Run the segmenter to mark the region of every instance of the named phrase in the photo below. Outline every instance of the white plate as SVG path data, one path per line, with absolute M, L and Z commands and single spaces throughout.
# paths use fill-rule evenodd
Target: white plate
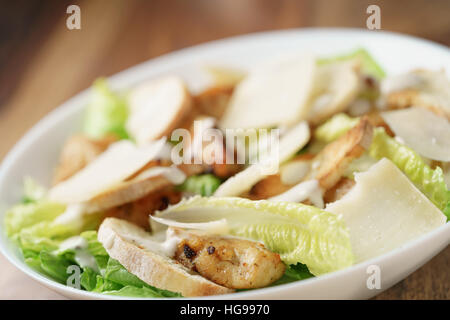
M 305 29 L 262 33 L 243 36 L 217 41 L 172 53 L 144 63 L 120 73 L 110 78 L 112 86 L 119 89 L 129 87 L 146 79 L 168 73 L 175 73 L 184 76 L 192 90 L 199 90 L 205 83 L 206 79 L 200 67 L 207 63 L 220 64 L 245 68 L 268 56 L 294 50 L 310 50 L 323 56 L 347 52 L 357 47 L 363 47 L 369 50 L 390 75 L 419 67 L 435 69 L 444 68 L 450 74 L 450 50 L 446 47 L 412 37 L 387 32 L 341 29 Z M 36 125 L 18 142 L 5 159 L 0 169 L 0 248 L 4 255 L 18 268 L 28 275 L 50 288 L 68 297 L 84 299 L 107 298 L 121 299 L 113 297 L 77 290 L 57 283 L 29 268 L 23 261 L 16 247 L 6 238 L 3 227 L 5 210 L 20 200 L 22 189 L 22 179 L 26 174 L 34 177 L 40 182 L 48 185 L 52 170 L 56 164 L 58 154 L 65 139 L 80 127 L 83 108 L 88 100 L 90 91 L 86 90 L 70 100 L 49 114 Z M 371 297 L 390 287 L 417 269 L 447 246 L 450 241 L 450 224 L 441 227 L 401 248 L 379 257 L 344 270 L 319 277 L 275 287 L 255 290 L 222 296 L 219 298 L 264 299 L 314 299 L 318 298 L 333 299 L 363 299 Z M 381 289 L 371 290 L 367 288 L 368 273 L 366 268 L 371 265 L 378 265 L 381 271 Z

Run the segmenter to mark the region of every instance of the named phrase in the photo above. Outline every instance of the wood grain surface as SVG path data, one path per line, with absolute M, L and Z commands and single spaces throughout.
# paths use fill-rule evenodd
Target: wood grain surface
M 350 27 L 365 28 L 367 15 L 365 10 L 369 4 L 378 4 L 381 9 L 381 29 L 419 36 L 450 46 L 450 0 L 398 0 L 394 1 L 336 0 L 281 0 L 173 0 L 132 1 L 118 0 L 50 1 L 28 0 L 0 1 L 0 160 L 33 124 L 65 100 L 87 87 L 99 76 L 108 76 L 141 62 L 168 52 L 208 41 L 251 32 L 298 27 Z M 380 294 L 374 299 L 450 299 L 450 247 L 444 251 L 400 283 Z M 4 257 L 0 255 L 0 299 L 63 299 L 63 297 L 45 288 L 14 269 Z M 78 4 L 81 9 L 81 30 L 67 30 L 66 25 L 66 9 L 69 4 Z

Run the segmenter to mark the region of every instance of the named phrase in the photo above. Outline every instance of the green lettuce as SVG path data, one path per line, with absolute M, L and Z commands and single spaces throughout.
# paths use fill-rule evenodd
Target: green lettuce
M 42 201 L 30 202 L 23 204 L 19 204 L 14 206 L 6 212 L 5 223 L 6 232 L 9 237 L 15 234 L 26 228 L 32 227 L 39 223 L 48 222 L 53 220 L 62 213 L 65 211 L 66 206 L 58 203 L 51 202 L 43 199 Z
M 343 113 L 340 113 L 335 115 L 319 126 L 314 132 L 314 137 L 318 140 L 322 142 L 329 143 L 337 139 L 344 134 L 353 127 L 359 122 L 359 118 L 353 118 Z
M 201 197 L 197 196 L 183 201 L 176 205 L 170 207 L 156 216 L 167 220 L 188 223 L 198 223 L 225 220 L 230 234 L 263 242 L 272 251 L 280 254 L 282 261 L 289 265 L 296 264 L 300 262 L 307 265 L 312 274 L 318 275 L 348 267 L 353 264 L 353 255 L 351 249 L 348 230 L 344 222 L 340 217 L 317 208 L 299 203 L 266 201 L 268 200 L 253 201 L 241 198 L 225 197 Z M 159 227 L 155 224 L 155 230 Z
M 449 212 L 450 192 L 447 188 L 441 167 L 436 167 L 433 171 L 414 150 L 400 143 L 388 135 L 382 127 L 374 129 L 373 141 L 370 147 L 369 152 L 372 157 L 378 159 L 385 157 L 395 163 L 398 168 L 402 170 L 415 185 L 441 210 L 445 213 L 448 220 L 450 217 Z
M 306 265 L 299 263 L 298 263 L 294 265 L 288 265 L 284 274 L 281 278 L 272 284 L 272 286 L 280 285 L 282 284 L 303 280 L 313 277 L 315 276 L 311 273 Z
M 203 174 L 201 175 L 196 175 L 188 177 L 179 187 L 180 190 L 189 192 L 197 194 L 204 196 L 211 196 L 216 190 L 222 182 L 219 178 L 212 174 Z
M 105 79 L 97 79 L 93 85 L 92 90 L 92 97 L 86 111 L 83 127 L 83 132 L 93 138 L 100 138 L 108 134 L 114 134 L 118 137 L 124 139 L 130 138 L 125 128 L 125 124 L 128 116 L 128 108 L 125 97 L 113 92 L 109 87 Z

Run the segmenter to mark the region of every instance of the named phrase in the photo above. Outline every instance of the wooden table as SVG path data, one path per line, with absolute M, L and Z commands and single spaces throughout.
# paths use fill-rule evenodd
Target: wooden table
M 62 102 L 88 86 L 99 76 L 108 76 L 135 64 L 168 52 L 207 41 L 250 32 L 297 27 L 366 27 L 366 7 L 374 2 L 380 6 L 382 29 L 417 35 L 450 46 L 450 0 L 408 0 L 386 1 L 344 0 L 337 1 L 319 0 L 298 1 L 246 0 L 210 0 L 142 1 L 94 0 L 76 1 L 81 9 L 81 30 L 69 31 L 66 27 L 66 8 L 72 1 L 41 1 L 17 0 L 0 3 L 0 160 L 17 140 L 37 121 Z M 447 248 L 419 270 L 392 288 L 377 296 L 376 299 L 450 299 L 450 248 Z M 0 256 L 0 299 L 58 299 L 64 298 L 43 287 L 13 268 L 4 258 Z

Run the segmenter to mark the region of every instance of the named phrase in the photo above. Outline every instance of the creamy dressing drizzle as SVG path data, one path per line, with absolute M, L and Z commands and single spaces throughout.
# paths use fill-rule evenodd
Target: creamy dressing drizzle
M 175 235 L 174 231 L 169 228 L 166 232 L 166 237 L 164 241 L 158 241 L 155 239 L 150 239 L 153 237 L 140 237 L 136 235 L 130 234 L 121 234 L 122 237 L 128 241 L 136 244 L 148 250 L 170 258 L 172 258 L 175 254 L 176 249 L 177 245 L 181 242 L 181 239 Z M 155 235 L 154 238 L 158 238 Z
M 80 236 L 75 236 L 67 239 L 61 243 L 57 252 L 58 253 L 69 250 L 73 250 L 75 253 L 75 261 L 82 267 L 88 267 L 92 269 L 97 272 L 99 272 L 99 270 L 94 256 L 89 253 L 87 249 L 88 248 L 88 244 L 87 240 Z

